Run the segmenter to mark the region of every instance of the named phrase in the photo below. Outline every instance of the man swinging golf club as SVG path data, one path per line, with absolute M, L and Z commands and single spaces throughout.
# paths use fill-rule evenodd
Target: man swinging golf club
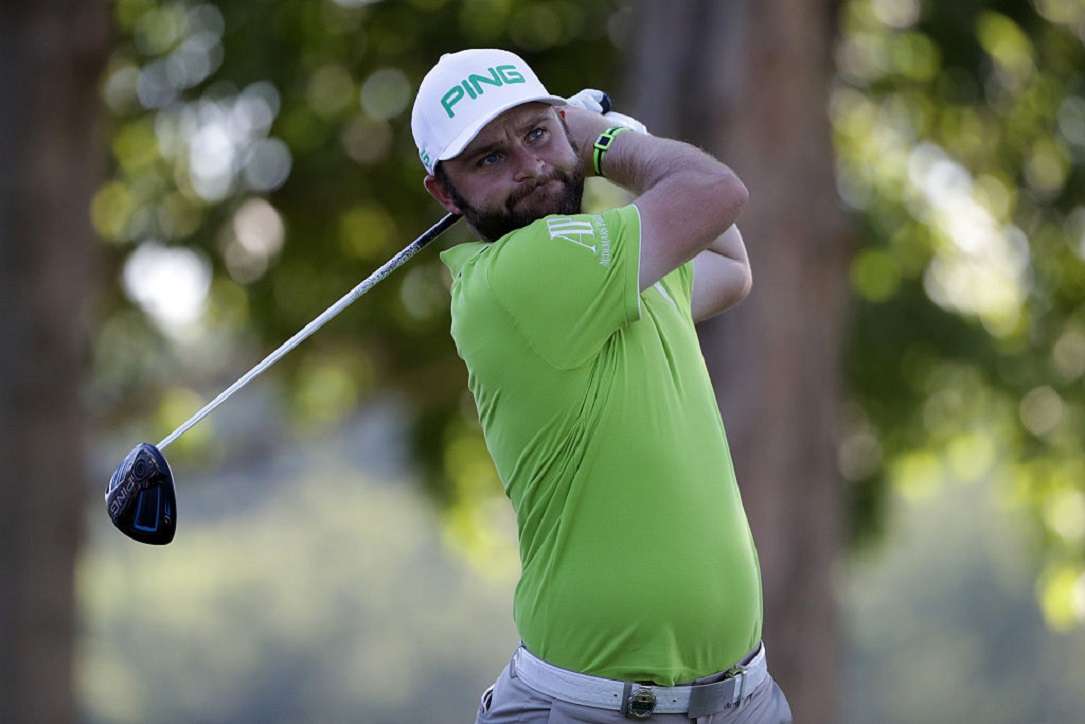
M 632 120 L 600 114 L 602 93 L 585 91 L 569 100 L 550 95 L 522 58 L 502 50 L 470 50 L 443 56 L 421 83 L 412 112 L 412 131 L 426 172 L 425 187 L 449 212 L 462 215 L 485 241 L 457 245 L 440 255 L 452 274 L 452 334 L 465 364 L 488 448 L 517 515 L 522 574 L 514 596 L 514 618 L 523 643 L 479 703 L 478 723 L 547 722 L 791 722 L 790 706 L 768 672 L 762 638 L 762 597 L 757 555 L 737 486 L 724 430 L 693 324 L 724 310 L 747 295 L 751 278 L 741 237 L 733 224 L 747 200 L 747 189 L 728 167 L 690 145 L 629 130 Z M 597 214 L 580 213 L 583 180 L 589 174 L 603 175 L 637 196 L 631 205 Z

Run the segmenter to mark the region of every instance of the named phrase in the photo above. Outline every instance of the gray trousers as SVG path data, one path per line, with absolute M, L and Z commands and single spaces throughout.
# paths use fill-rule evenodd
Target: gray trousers
M 510 672 L 510 667 L 506 666 L 494 684 L 483 694 L 475 724 L 630 724 L 633 720 L 625 718 L 619 711 L 585 706 L 557 700 L 532 689 Z M 770 675 L 738 703 L 712 715 L 698 718 L 695 724 L 792 724 L 792 715 L 786 697 Z M 694 724 L 685 714 L 656 714 L 645 721 L 661 724 Z M 706 684 L 722 679 L 725 674 L 719 673 L 695 680 L 694 684 Z

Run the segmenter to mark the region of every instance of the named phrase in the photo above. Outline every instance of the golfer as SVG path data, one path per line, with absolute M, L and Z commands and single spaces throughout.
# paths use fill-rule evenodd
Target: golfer
M 464 363 L 489 451 L 517 517 L 522 574 L 514 595 L 514 619 L 523 643 L 480 702 L 477 723 L 537 722 L 791 722 L 785 696 L 768 673 L 762 637 L 762 592 L 757 555 L 734 475 L 728 443 L 693 325 L 742 300 L 752 284 L 745 251 L 735 221 L 748 198 L 744 185 L 728 167 L 693 146 L 629 129 L 635 122 L 598 113 L 601 94 L 584 91 L 569 101 L 549 93 L 523 59 L 504 50 L 479 49 L 444 55 L 421 83 L 412 111 L 412 132 L 427 173 L 424 187 L 449 211 L 463 215 L 483 240 L 456 246 L 440 256 L 452 273 L 451 332 Z M 632 204 L 597 214 L 580 213 L 584 178 L 592 174 L 606 177 L 636 195 Z

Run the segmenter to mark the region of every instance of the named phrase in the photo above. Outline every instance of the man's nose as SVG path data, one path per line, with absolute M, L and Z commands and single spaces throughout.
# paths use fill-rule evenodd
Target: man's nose
M 513 154 L 513 160 L 515 164 L 515 172 L 514 179 L 518 182 L 528 181 L 541 176 L 545 174 L 545 162 L 536 154 L 530 150 L 521 146 L 516 149 Z

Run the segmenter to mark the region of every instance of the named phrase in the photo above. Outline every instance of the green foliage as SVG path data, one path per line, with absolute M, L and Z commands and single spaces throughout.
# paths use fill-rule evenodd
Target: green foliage
M 944 478 L 1000 480 L 1007 501 L 1034 515 L 1047 565 L 1040 577 L 1042 605 L 1053 625 L 1068 626 L 1085 617 L 1085 474 L 1080 430 L 1085 417 L 1085 204 L 1085 99 L 1081 77 L 1085 4 L 1077 0 L 922 2 L 918 0 L 850 0 L 841 7 L 838 81 L 831 97 L 841 196 L 853 210 L 861 244 L 849 274 L 857 299 L 846 372 L 850 393 L 840 454 L 841 471 L 849 483 L 857 541 L 873 540 L 888 507 L 888 481 L 907 495 L 923 495 Z M 194 0 L 117 0 L 118 41 L 101 89 L 112 114 L 112 176 L 96 193 L 90 211 L 119 281 L 103 295 L 92 397 L 103 414 L 156 413 L 156 429 L 166 432 L 194 406 L 192 387 L 209 393 L 309 320 L 425 228 L 441 211 L 421 187 L 422 171 L 409 133 L 409 105 L 418 81 L 442 52 L 492 44 L 524 54 L 555 93 L 569 94 L 586 85 L 609 87 L 617 77 L 618 1 L 439 0 L 198 3 Z M 319 432 L 385 390 L 396 390 L 411 408 L 415 458 L 459 543 L 477 553 L 490 550 L 479 499 L 500 495 L 449 334 L 444 273 L 432 249 L 411 262 L 276 368 L 300 426 Z M 207 431 L 187 441 L 193 454 L 214 444 Z M 467 238 L 459 228 L 441 246 Z
M 218 379 L 228 379 L 289 336 L 400 249 L 444 212 L 422 189 L 423 171 L 409 131 L 410 106 L 419 81 L 442 53 L 477 46 L 504 46 L 525 56 L 555 93 L 569 95 L 585 86 L 609 86 L 616 52 L 606 30 L 616 2 L 498 0 L 379 2 L 362 0 L 200 3 L 195 0 L 118 0 L 113 11 L 120 32 L 102 90 L 112 114 L 112 176 L 95 195 L 90 214 L 123 283 L 110 290 L 104 302 L 93 398 L 104 412 L 132 412 L 131 400 L 164 400 L 155 428 L 164 433 L 188 416 L 179 401 L 196 402 L 178 382 L 213 393 Z M 471 405 L 463 403 L 467 377 L 449 336 L 446 274 L 433 248 L 367 293 L 366 298 L 284 360 L 272 375 L 285 383 L 298 424 L 311 430 L 334 424 L 380 391 L 397 390 L 412 409 L 415 458 L 426 472 L 426 486 L 449 511 L 501 493 Z M 140 340 L 158 335 L 173 344 L 175 362 L 169 362 L 169 345 L 128 345 L 122 357 L 107 348 L 122 332 Z M 185 442 L 193 455 L 213 442 L 207 434 Z M 462 227 L 449 233 L 441 247 L 468 238 Z M 207 292 L 194 297 L 179 269 Z M 146 317 L 132 316 L 130 302 L 137 300 Z M 134 411 L 149 413 L 146 401 Z
M 1064 627 L 1085 620 L 1085 475 L 1081 429 L 1085 416 L 1085 216 L 1085 102 L 1080 68 L 1085 67 L 1085 3 L 1069 0 L 935 3 L 916 0 L 852 0 L 843 7 L 838 81 L 831 102 L 842 197 L 854 209 L 863 244 L 850 271 L 858 302 L 847 371 L 853 402 L 841 451 L 842 471 L 851 480 L 860 540 L 876 530 L 888 494 L 885 479 L 914 494 L 946 478 L 999 480 L 1007 500 L 1032 514 L 1043 533 L 1040 549 L 1046 558 L 1040 597 L 1051 624 Z
M 1063 634 L 1050 630 L 1035 603 L 1035 567 L 1029 547 L 1034 530 L 1020 514 L 1001 505 L 998 489 L 983 482 L 949 483 L 920 499 L 893 494 L 893 527 L 887 534 L 887 548 L 876 555 L 857 555 L 850 562 L 841 595 L 841 687 L 839 724 L 925 724 L 956 722 L 1003 724 L 1079 722 L 1085 709 L 1085 691 L 1080 684 L 1085 673 L 1085 629 Z

